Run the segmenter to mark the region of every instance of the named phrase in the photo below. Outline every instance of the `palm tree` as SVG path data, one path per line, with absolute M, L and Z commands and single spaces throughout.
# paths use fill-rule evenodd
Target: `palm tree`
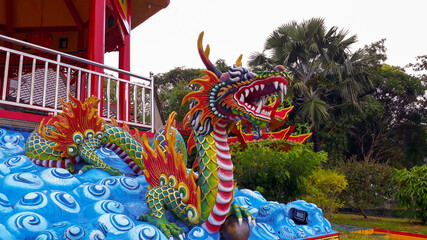
M 359 50 L 352 54 L 349 48 L 357 39 L 355 35 L 347 37 L 348 31 L 334 26 L 328 29 L 323 18 L 313 18 L 300 23 L 293 21 L 277 28 L 267 39 L 262 53 L 254 53 L 250 56 L 249 65 L 255 70 L 269 68 L 276 65 L 284 65 L 292 72 L 294 79 L 290 86 L 292 90 L 288 93 L 288 97 L 293 97 L 297 112 L 310 123 L 315 147 L 315 151 L 320 151 L 320 143 L 317 132 L 321 124 L 329 118 L 331 108 L 346 103 L 357 104 L 357 97 L 369 87 L 369 82 L 363 68 L 364 50 Z M 338 105 L 336 101 L 330 102 L 331 98 L 340 98 Z

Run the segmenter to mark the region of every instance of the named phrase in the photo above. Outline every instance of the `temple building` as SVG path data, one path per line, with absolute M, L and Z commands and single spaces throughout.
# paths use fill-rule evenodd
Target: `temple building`
M 101 99 L 98 109 L 100 115 L 107 121 L 112 117 L 120 123 L 126 122 L 129 126 L 153 134 L 162 124 L 157 109 L 155 87 L 151 78 L 135 74 L 130 71 L 131 31 L 168 5 L 170 0 L 0 0 L 0 126 L 7 126 L 34 129 L 42 119 L 55 116 L 61 109 L 60 97 L 68 102 L 70 94 L 83 102 L 87 98 L 93 95 Z M 104 54 L 112 51 L 118 51 L 118 69 L 104 64 Z

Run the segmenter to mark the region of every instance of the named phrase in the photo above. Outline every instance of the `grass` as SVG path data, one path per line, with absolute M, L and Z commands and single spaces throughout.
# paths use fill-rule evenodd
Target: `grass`
M 401 231 L 414 233 L 418 233 L 427 235 L 427 225 L 407 219 L 395 218 L 373 217 L 369 216 L 366 220 L 362 215 L 342 214 L 333 214 L 329 220 L 334 223 L 346 225 L 350 225 L 357 226 L 375 228 L 384 229 L 397 231 Z M 353 240 L 376 239 L 385 239 L 383 238 L 370 235 L 359 234 L 348 232 L 340 232 L 341 236 L 341 239 Z
M 379 239 L 384 240 L 384 238 L 382 237 L 370 235 L 362 234 L 347 232 L 340 232 L 340 239 L 343 240 L 366 240 Z

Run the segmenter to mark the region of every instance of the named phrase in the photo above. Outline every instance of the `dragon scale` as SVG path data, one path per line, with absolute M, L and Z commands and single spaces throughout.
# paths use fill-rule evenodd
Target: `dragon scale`
M 213 133 L 215 142 L 216 154 L 217 172 L 217 176 L 219 180 L 218 185 L 214 187 L 211 191 L 217 191 L 214 205 L 212 209 L 208 209 L 211 210 L 204 213 L 210 212 L 209 216 L 207 220 L 204 224 L 206 229 L 211 232 L 215 232 L 218 231 L 224 222 L 228 214 L 230 209 L 230 205 L 233 197 L 234 186 L 233 173 L 233 164 L 231 159 L 230 150 L 227 141 L 227 137 L 226 127 L 227 123 L 223 122 L 219 122 L 214 129 Z M 210 176 L 214 178 L 216 176 Z

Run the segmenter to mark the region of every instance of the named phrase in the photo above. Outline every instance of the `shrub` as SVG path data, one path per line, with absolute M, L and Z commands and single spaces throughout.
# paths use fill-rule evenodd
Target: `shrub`
M 310 176 L 307 185 L 307 195 L 303 198 L 308 202 L 312 202 L 322 209 L 324 214 L 327 218 L 331 217 L 333 212 L 335 212 L 338 208 L 342 207 L 343 203 L 339 200 L 338 196 L 345 188 L 346 190 L 348 184 L 344 174 L 339 173 L 335 170 L 330 170 L 318 169 Z
M 342 191 L 340 198 L 349 206 L 359 208 L 366 218 L 362 208 L 373 207 L 383 207 L 391 203 L 392 203 L 392 192 L 393 188 L 392 184 L 393 170 L 391 167 L 385 164 L 376 163 L 361 161 L 363 162 L 350 161 L 339 166 L 338 170 L 344 174 L 348 182 L 348 188 Z
M 270 146 L 269 141 L 261 143 L 249 144 L 245 150 L 237 149 L 233 149 L 233 158 L 237 161 L 236 165 L 235 176 L 239 188 L 247 188 L 256 190 L 262 193 L 265 198 L 269 200 L 273 200 L 283 202 L 287 202 L 298 199 L 304 195 L 306 191 L 306 182 L 312 172 L 319 168 L 322 162 L 327 160 L 327 156 L 325 152 L 316 153 L 312 151 L 311 146 L 301 145 L 297 145 L 288 152 L 281 152 Z
M 401 170 L 395 170 L 395 181 L 398 189 L 395 193 L 395 197 L 396 197 L 400 205 L 416 211 L 417 215 L 421 221 L 425 224 L 427 221 L 427 163 L 422 166 L 418 166 L 414 167 L 409 171 L 405 169 Z

